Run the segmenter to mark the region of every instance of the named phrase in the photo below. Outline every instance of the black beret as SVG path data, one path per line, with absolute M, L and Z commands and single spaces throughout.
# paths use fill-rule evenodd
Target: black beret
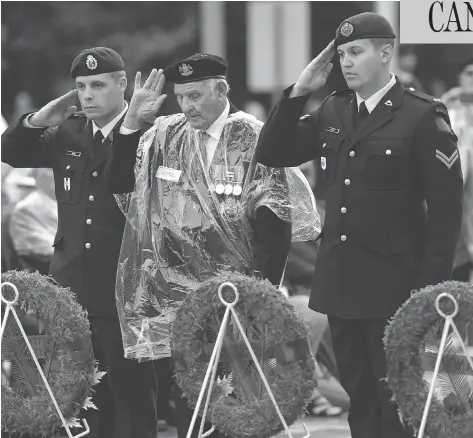
M 110 48 L 104 47 L 94 47 L 96 48 L 85 49 L 75 58 L 72 64 L 70 75 L 74 79 L 78 76 L 88 76 L 114 72 L 123 70 L 125 69 L 123 59 L 117 52 Z
M 388 20 L 383 16 L 379 14 L 370 12 L 365 12 L 346 19 L 341 23 L 336 32 L 335 43 L 335 47 L 359 39 L 384 38 L 395 38 L 394 30 Z
M 183 60 L 176 62 L 165 68 L 164 73 L 167 82 L 182 83 L 194 82 L 210 78 L 221 78 L 225 79 L 225 75 L 227 67 L 226 61 L 222 58 L 215 55 L 197 53 Z

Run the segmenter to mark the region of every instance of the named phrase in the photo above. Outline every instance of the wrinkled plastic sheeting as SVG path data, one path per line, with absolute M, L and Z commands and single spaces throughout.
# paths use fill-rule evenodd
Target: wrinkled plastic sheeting
M 135 170 L 136 183 L 134 193 L 115 196 L 127 218 L 118 268 L 116 297 L 126 357 L 147 360 L 170 357 L 169 331 L 175 312 L 185 297 L 207 279 L 223 272 L 238 272 L 250 276 L 254 274 L 252 244 L 253 240 L 252 219 L 258 207 L 267 206 L 282 220 L 292 222 L 293 241 L 314 240 L 320 232 L 320 221 L 314 197 L 306 179 L 298 168 L 268 168 L 252 160 L 262 123 L 245 113 L 239 112 L 229 116 L 224 125 L 217 149 L 210 166 L 205 166 L 200 153 L 198 132 L 191 128 L 182 114 L 158 118 L 154 126 L 140 139 Z M 233 173 L 231 184 L 243 188 L 240 196 L 216 194 L 217 183 L 229 184 L 226 169 Z M 156 177 L 160 167 L 170 168 L 181 172 L 177 182 Z

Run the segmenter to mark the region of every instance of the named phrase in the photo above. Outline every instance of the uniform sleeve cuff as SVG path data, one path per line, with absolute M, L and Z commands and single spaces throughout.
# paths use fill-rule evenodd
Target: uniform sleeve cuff
M 293 97 L 291 99 L 290 95 L 295 85 L 296 84 L 293 84 L 287 88 L 283 91 L 283 99 L 289 99 L 292 101 L 301 101 L 305 102 L 309 99 L 310 95 L 310 93 L 306 95 Z
M 303 110 L 310 96 L 310 95 L 299 96 L 295 97 L 289 97 L 294 85 L 292 85 L 283 91 L 283 97 L 280 102 L 281 106 L 287 110 L 298 114 L 302 113 Z
M 23 125 L 23 127 L 37 129 L 44 129 L 47 127 L 40 127 L 31 125 L 29 122 L 30 117 L 37 113 L 32 113 L 30 114 L 24 118 L 22 123 Z
M 122 125 L 120 128 L 119 133 L 123 135 L 130 135 L 140 130 L 138 129 L 134 129 L 134 130 L 127 128 Z

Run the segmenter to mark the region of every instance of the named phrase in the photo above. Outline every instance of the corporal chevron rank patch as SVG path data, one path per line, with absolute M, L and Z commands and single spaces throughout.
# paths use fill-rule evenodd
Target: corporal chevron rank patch
M 451 169 L 455 162 L 459 159 L 459 155 L 458 150 L 456 150 L 449 156 L 448 156 L 437 149 L 436 152 L 436 158 L 440 160 L 448 169 Z

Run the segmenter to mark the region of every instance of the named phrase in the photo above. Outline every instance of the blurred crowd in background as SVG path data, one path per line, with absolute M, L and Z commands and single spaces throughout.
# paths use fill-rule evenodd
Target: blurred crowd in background
M 260 65 L 270 70 L 274 68 L 271 61 L 265 66 L 266 53 L 263 44 L 259 54 L 257 33 L 247 31 L 250 18 L 248 2 L 219 2 L 217 13 L 210 11 L 206 2 L 2 2 L 2 68 L 1 131 L 21 115 L 35 110 L 74 87 L 69 75 L 70 64 L 79 51 L 86 47 L 107 46 L 116 49 L 124 58 L 129 81 L 126 97 L 131 98 L 134 74 L 140 70 L 145 78 L 153 67 L 161 68 L 196 52 L 209 52 L 209 32 L 215 32 L 216 45 L 229 64 L 228 79 L 232 89 L 231 99 L 235 106 L 252 114 L 264 122 L 272 105 L 289 83 L 276 83 L 270 90 L 252 85 L 250 64 L 256 53 Z M 465 183 L 465 204 L 463 229 L 456 257 L 454 279 L 472 282 L 473 262 L 473 45 L 397 45 L 396 50 L 395 74 L 407 85 L 442 99 L 448 107 L 453 128 L 457 134 Z M 51 169 L 13 169 L 2 163 L 1 174 L 1 218 L 2 272 L 12 269 L 26 269 L 47 274 L 57 223 L 53 176 Z M 285 290 L 310 324 L 313 335 L 312 346 L 319 360 L 320 391 L 311 408 L 314 415 L 337 415 L 348 406 L 348 398 L 339 385 L 325 317 L 315 318 L 307 303 L 318 242 L 304 242 L 293 245 L 285 276 Z M 306 6 L 310 12 L 310 57 L 315 57 L 334 36 L 336 28 L 343 18 L 360 12 L 378 10 L 379 2 L 309 2 Z M 324 89 L 312 96 L 307 105 L 307 111 L 313 109 L 332 91 L 346 86 L 335 59 L 335 67 Z M 301 166 L 313 188 L 322 218 L 324 213 L 324 188 L 315 162 Z M 160 398 L 162 416 L 172 423 L 172 410 L 168 407 L 169 394 Z M 176 100 L 168 97 L 160 114 L 169 114 L 178 111 Z M 171 388 L 161 388 L 161 394 L 170 392 Z M 215 20 L 215 28 L 205 28 Z M 247 55 L 252 44 L 252 56 Z

